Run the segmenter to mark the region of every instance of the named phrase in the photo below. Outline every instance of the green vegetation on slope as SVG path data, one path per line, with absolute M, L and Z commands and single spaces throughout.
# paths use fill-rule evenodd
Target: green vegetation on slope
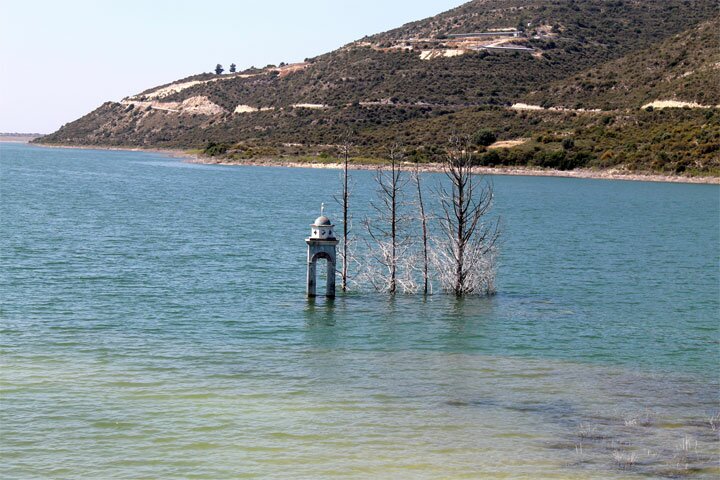
M 658 99 L 674 99 L 706 105 L 720 105 L 720 18 L 715 18 L 696 27 L 667 39 L 651 47 L 585 71 L 530 94 L 523 99 L 528 102 L 552 106 L 611 109 L 639 107 Z
M 478 164 L 486 166 L 531 166 L 567 170 L 581 167 L 600 169 L 614 168 L 632 171 L 651 171 L 673 174 L 720 175 L 720 112 L 686 109 L 626 112 L 620 115 L 598 114 L 578 114 L 570 112 L 520 112 L 504 109 L 469 108 L 442 116 L 406 122 L 396 127 L 383 126 L 361 130 L 351 135 L 355 155 L 367 158 L 381 158 L 387 155 L 387 146 L 397 142 L 404 145 L 408 161 L 435 162 L 442 160 L 449 139 L 456 135 L 472 137 L 487 130 L 489 124 L 500 140 L 524 139 L 517 147 L 488 149 L 478 145 Z M 296 161 L 309 155 L 317 161 L 325 161 L 339 156 L 339 146 L 317 143 L 312 146 L 291 142 L 294 138 L 286 132 L 273 136 L 286 139 L 289 143 L 273 143 L 233 142 L 229 139 L 221 145 L 211 144 L 205 154 L 220 154 L 231 160 L 242 160 L 272 157 Z
M 534 136 L 531 142 L 509 149 L 491 150 L 480 157 L 483 165 L 524 165 L 554 168 L 563 170 L 584 167 L 603 169 L 618 168 L 627 170 L 698 175 L 720 175 L 720 115 L 711 111 L 695 111 L 687 109 L 647 112 L 642 111 L 616 116 L 602 116 L 596 121 L 570 131 L 558 131 Z

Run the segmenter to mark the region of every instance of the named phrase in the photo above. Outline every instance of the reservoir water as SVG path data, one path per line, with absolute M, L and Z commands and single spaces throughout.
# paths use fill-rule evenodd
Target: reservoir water
M 340 216 L 331 196 L 340 188 L 337 170 L 193 165 L 155 153 L 57 149 L 0 143 L 0 477 L 5 478 L 578 478 L 718 478 L 719 466 L 720 267 L 720 186 L 530 177 L 493 177 L 496 213 L 502 217 L 503 237 L 495 297 L 458 300 L 450 296 L 388 295 L 355 291 L 330 301 L 305 299 L 305 239 L 322 201 L 337 224 Z M 353 171 L 356 233 L 374 190 L 371 171 Z M 427 174 L 426 184 L 441 181 L 441 174 Z

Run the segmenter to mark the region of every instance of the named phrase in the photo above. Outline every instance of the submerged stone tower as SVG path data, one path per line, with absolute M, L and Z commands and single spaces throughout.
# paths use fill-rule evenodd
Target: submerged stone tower
M 334 235 L 334 227 L 329 218 L 324 215 L 324 203 L 321 207 L 321 214 L 311 226 L 311 236 L 306 241 L 308 248 L 307 259 L 308 263 L 307 270 L 307 297 L 313 297 L 317 296 L 317 291 L 316 267 L 318 258 L 327 260 L 327 277 L 325 295 L 331 298 L 335 296 L 336 252 L 336 246 L 338 242 Z

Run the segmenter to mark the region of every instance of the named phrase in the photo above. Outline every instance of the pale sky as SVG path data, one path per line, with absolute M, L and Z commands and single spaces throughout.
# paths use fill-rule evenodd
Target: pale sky
M 218 62 L 226 68 L 233 62 L 240 68 L 295 62 L 330 51 L 354 40 L 436 14 L 462 4 L 464 0 L 256 0 L 252 1 L 202 0 L 0 0 L 0 132 L 30 132 L 49 133 L 92 110 L 108 100 L 116 101 L 151 87 L 194 74 L 213 70 Z

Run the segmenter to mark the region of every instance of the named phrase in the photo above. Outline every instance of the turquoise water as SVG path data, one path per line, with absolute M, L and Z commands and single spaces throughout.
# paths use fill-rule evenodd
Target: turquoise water
M 718 455 L 720 332 L 720 187 L 714 186 L 528 177 L 493 177 L 497 213 L 502 216 L 503 236 L 496 297 L 458 300 L 445 295 L 393 297 L 362 291 L 312 303 L 304 298 L 306 235 L 322 201 L 335 221 L 339 215 L 331 199 L 339 185 L 338 171 L 193 165 L 153 153 L 52 149 L 0 143 L 0 247 L 1 343 L 0 476 L 7 478 L 627 478 L 674 476 L 711 479 L 720 474 Z M 356 232 L 373 191 L 372 172 L 353 171 Z M 427 175 L 428 186 L 441 180 L 441 175 Z

